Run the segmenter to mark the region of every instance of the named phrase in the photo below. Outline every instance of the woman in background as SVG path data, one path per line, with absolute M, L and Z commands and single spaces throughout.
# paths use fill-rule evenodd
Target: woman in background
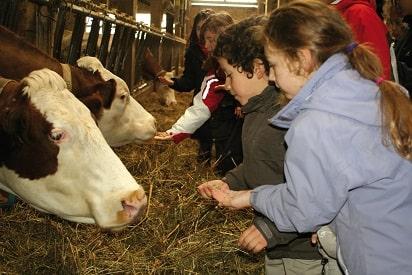
M 211 9 L 204 9 L 196 14 L 193 24 L 189 39 L 189 45 L 186 49 L 184 63 L 184 70 L 182 76 L 170 79 L 161 75 L 159 78 L 160 82 L 179 92 L 189 92 L 193 91 L 193 98 L 200 90 L 201 84 L 207 72 L 201 68 L 208 55 L 207 51 L 200 37 L 200 31 L 205 21 L 210 15 L 216 13 Z M 196 131 L 192 136 L 192 138 L 197 140 L 199 145 L 198 156 L 198 161 L 204 163 L 209 163 L 210 161 L 212 146 L 212 139 L 210 135 L 209 123 L 206 123 Z

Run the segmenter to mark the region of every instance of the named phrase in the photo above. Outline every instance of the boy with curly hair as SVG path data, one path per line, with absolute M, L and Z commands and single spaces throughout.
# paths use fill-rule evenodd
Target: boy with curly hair
M 198 190 L 202 197 L 211 198 L 212 189 L 243 190 L 252 189 L 259 186 L 284 182 L 283 167 L 285 150 L 284 141 L 285 130 L 271 126 L 268 120 L 280 110 L 279 98 L 280 94 L 275 86 L 268 85 L 269 64 L 264 54 L 264 48 L 261 42 L 260 30 L 268 18 L 261 16 L 254 16 L 246 19 L 227 28 L 218 38 L 214 52 L 214 56 L 218 61 L 226 76 L 225 89 L 230 91 L 240 103 L 245 117 L 242 132 L 243 162 L 238 166 L 227 173 L 223 179 L 205 182 L 198 186 Z M 279 232 L 274 224 L 270 220 L 256 212 L 252 225 L 242 233 L 239 239 L 239 244 L 243 249 L 256 253 L 266 249 L 266 259 L 265 270 L 267 274 L 310 274 L 320 274 L 322 269 L 320 256 L 315 247 L 311 245 L 310 234 L 284 233 Z

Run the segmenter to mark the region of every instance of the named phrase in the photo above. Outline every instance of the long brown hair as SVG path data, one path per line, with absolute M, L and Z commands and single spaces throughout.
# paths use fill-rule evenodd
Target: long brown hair
M 273 47 L 283 52 L 289 60 L 298 60 L 298 50 L 304 48 L 309 49 L 316 60 L 318 66 L 325 62 L 328 58 L 337 53 L 346 53 L 352 66 L 365 78 L 376 82 L 379 86 L 380 92 L 380 107 L 382 116 L 383 134 L 383 142 L 386 146 L 390 142 L 400 156 L 412 161 L 412 104 L 405 92 L 400 86 L 393 82 L 381 79 L 383 68 L 378 58 L 367 46 L 354 44 L 351 30 L 338 12 L 322 2 L 313 0 L 302 0 L 289 3 L 273 11 L 265 30 L 266 41 Z M 347 45 L 355 45 L 349 51 Z
M 230 14 L 226 12 L 220 12 L 211 15 L 208 17 L 202 26 L 200 34 L 201 42 L 203 44 L 205 43 L 204 38 L 205 32 L 208 31 L 213 32 L 219 34 L 228 26 L 234 23 L 234 21 Z M 203 70 L 208 71 L 214 69 L 218 69 L 219 66 L 216 59 L 212 56 L 209 56 L 205 61 L 202 67 Z

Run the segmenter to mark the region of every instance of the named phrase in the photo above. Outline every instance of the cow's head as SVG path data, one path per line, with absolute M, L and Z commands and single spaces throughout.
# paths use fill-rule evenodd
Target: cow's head
M 97 121 L 99 127 L 107 141 L 112 146 L 120 146 L 132 142 L 142 142 L 151 139 L 156 132 L 155 120 L 153 116 L 144 109 L 130 94 L 129 88 L 123 80 L 104 68 L 100 61 L 96 57 L 85 56 L 76 61 L 78 66 L 93 72 L 97 71 L 101 74 L 102 78 L 106 81 L 114 80 L 115 89 L 115 94 L 110 105 L 105 107 L 102 114 Z
M 68 220 L 85 223 L 97 223 L 101 228 L 116 229 L 121 228 L 134 221 L 144 212 L 147 200 L 144 192 L 109 146 L 90 115 L 90 111 L 67 90 L 65 82 L 58 74 L 47 69 L 33 72 L 19 83 L 8 83 L 0 95 L 0 188 L 17 195 L 39 210 L 57 215 Z

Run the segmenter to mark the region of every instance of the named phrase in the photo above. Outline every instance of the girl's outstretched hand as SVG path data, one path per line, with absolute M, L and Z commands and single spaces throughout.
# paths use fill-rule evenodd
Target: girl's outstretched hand
M 197 187 L 197 189 L 200 195 L 204 198 L 208 198 L 208 199 L 212 198 L 212 190 L 216 189 L 219 190 L 229 190 L 229 188 L 228 184 L 221 180 L 213 180 L 211 181 L 205 182 L 201 184 Z
M 154 137 L 155 140 L 172 140 L 173 134 L 165 132 L 157 132 L 155 136 Z
M 212 196 L 219 204 L 219 206 L 226 207 L 232 209 L 240 209 L 244 208 L 251 207 L 250 199 L 251 193 L 252 190 L 233 191 L 224 189 L 220 190 L 216 189 L 212 190 Z

